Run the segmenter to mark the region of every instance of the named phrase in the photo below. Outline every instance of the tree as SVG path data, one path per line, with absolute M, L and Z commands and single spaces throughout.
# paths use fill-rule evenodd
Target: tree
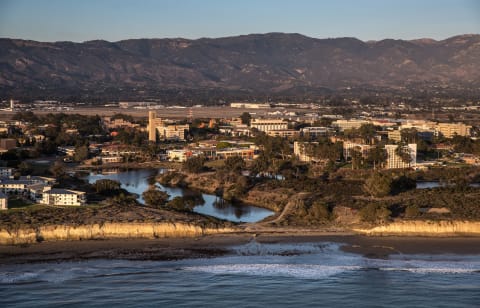
M 387 157 L 387 153 L 385 149 L 378 146 L 373 147 L 375 148 L 370 149 L 370 151 L 368 151 L 368 154 L 366 159 L 368 163 L 372 164 L 375 170 L 377 166 L 381 165 L 386 161 Z
M 231 156 L 226 159 L 225 162 L 224 168 L 229 171 L 235 173 L 239 173 L 245 168 L 246 164 L 243 158 L 239 156 Z
M 358 130 L 359 136 L 363 139 L 365 143 L 370 144 L 373 138 L 375 137 L 376 133 L 376 127 L 372 124 L 362 124 L 360 128 Z
M 80 146 L 75 148 L 74 160 L 78 162 L 84 161 L 84 160 L 88 159 L 89 154 L 89 150 L 87 146 L 85 145 Z
M 117 193 L 121 188 L 121 184 L 119 181 L 108 179 L 101 179 L 96 181 L 93 185 L 94 188 L 97 193 L 105 195 L 113 195 Z
M 252 117 L 250 113 L 247 112 L 243 112 L 240 116 L 240 117 L 242 124 L 246 124 L 246 125 L 250 126 L 251 121 Z
M 174 198 L 166 204 L 166 207 L 177 211 L 186 212 L 190 212 L 193 210 L 193 206 L 187 202 L 186 202 L 184 198 L 178 196 Z
M 192 173 L 198 173 L 202 172 L 204 168 L 205 158 L 202 156 L 195 156 L 188 159 L 187 160 L 184 164 L 183 166 L 186 171 Z
M 395 150 L 395 154 L 398 155 L 403 162 L 409 164 L 411 163 L 412 159 L 409 146 L 404 145 L 398 145 L 396 149 Z
M 378 172 L 374 172 L 370 177 L 366 179 L 364 186 L 364 190 L 368 193 L 373 197 L 385 197 L 391 193 L 393 180 L 390 176 Z
M 49 170 L 52 174 L 54 177 L 59 178 L 64 177 L 66 174 L 66 169 L 65 164 L 59 161 L 55 161 L 55 162 L 51 168 Z
M 403 129 L 400 131 L 401 137 L 401 141 L 407 143 L 416 143 L 418 138 L 417 139 L 418 131 L 414 128 L 406 128 L 408 129 Z
M 370 203 L 360 210 L 360 214 L 361 220 L 367 222 L 372 223 L 376 223 L 380 222 L 381 223 L 385 222 L 390 218 L 391 212 L 386 204 Z
M 142 193 L 142 196 L 145 202 L 145 204 L 151 207 L 163 207 L 167 201 L 170 196 L 165 192 L 159 190 L 154 187 L 151 187 L 151 188 L 147 190 Z

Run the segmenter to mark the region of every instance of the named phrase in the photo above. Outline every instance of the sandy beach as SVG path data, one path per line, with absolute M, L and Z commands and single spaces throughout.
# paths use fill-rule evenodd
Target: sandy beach
M 264 233 L 265 234 L 222 234 L 190 238 L 134 239 L 95 240 L 46 242 L 29 245 L 7 246 L 0 246 L 0 264 L 16 264 L 38 262 L 54 262 L 70 260 L 105 259 L 152 260 L 173 260 L 189 258 L 206 258 L 224 255 L 229 253 L 229 247 L 245 244 L 253 240 L 259 243 L 284 243 L 331 242 L 340 243 L 342 251 L 359 254 L 372 258 L 387 258 L 392 254 L 480 254 L 480 238 L 472 237 L 438 238 L 416 237 L 371 237 L 347 234 L 343 235 L 319 234 L 308 235 Z

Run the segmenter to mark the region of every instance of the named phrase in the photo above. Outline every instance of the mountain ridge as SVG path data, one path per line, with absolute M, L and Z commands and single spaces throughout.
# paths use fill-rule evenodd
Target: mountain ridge
M 92 40 L 79 43 L 66 41 L 49 42 L 4 38 L 0 38 L 0 86 L 1 94 L 13 93 L 22 89 L 68 89 L 99 90 L 109 88 L 211 89 L 275 93 L 303 87 L 335 89 L 360 86 L 391 88 L 407 87 L 413 84 L 480 86 L 480 34 L 457 35 L 440 41 L 427 38 L 408 40 L 385 39 L 377 41 L 364 41 L 351 37 L 318 39 L 295 33 L 274 33 L 254 34 L 217 38 L 186 39 L 182 38 L 150 39 L 130 39 L 113 42 L 102 40 Z

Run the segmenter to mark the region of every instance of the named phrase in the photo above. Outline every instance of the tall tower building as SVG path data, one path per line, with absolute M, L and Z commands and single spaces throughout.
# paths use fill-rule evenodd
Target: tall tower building
M 156 142 L 156 112 L 154 111 L 149 111 L 149 125 L 148 123 L 149 141 L 151 142 Z
M 14 111 L 14 100 L 12 99 L 10 99 L 10 107 L 11 111 Z

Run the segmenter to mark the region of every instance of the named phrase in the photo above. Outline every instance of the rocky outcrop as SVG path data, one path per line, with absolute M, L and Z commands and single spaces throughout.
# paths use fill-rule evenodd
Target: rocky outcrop
M 480 221 L 417 221 L 398 221 L 385 225 L 375 227 L 368 229 L 353 229 L 357 232 L 368 235 L 388 235 L 411 236 L 480 236 Z
M 156 238 L 179 237 L 193 237 L 211 234 L 231 233 L 239 230 L 232 228 L 210 228 L 184 223 L 125 223 L 107 222 L 102 224 L 78 225 L 79 226 L 65 225 L 48 225 L 35 228 L 21 228 L 13 230 L 0 229 L 0 244 L 4 245 L 27 244 L 45 241 L 78 240 L 95 239 L 130 238 Z

